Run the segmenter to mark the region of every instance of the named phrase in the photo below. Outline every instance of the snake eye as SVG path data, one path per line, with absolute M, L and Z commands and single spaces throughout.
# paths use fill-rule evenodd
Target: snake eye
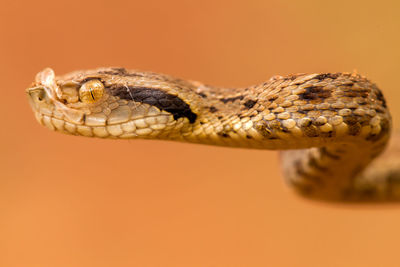
M 86 82 L 80 87 L 79 92 L 79 97 L 82 102 L 87 103 L 93 103 L 101 99 L 104 93 L 104 86 L 102 82 L 98 80 L 94 79 L 95 80 L 90 80 Z

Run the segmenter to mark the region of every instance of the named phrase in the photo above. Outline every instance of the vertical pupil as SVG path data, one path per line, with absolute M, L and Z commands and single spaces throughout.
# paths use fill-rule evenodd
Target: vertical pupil
M 94 93 L 93 95 L 93 91 L 91 88 L 90 91 L 89 91 L 93 100 L 95 100 Z
M 83 84 L 79 89 L 79 96 L 82 102 L 87 103 L 93 103 L 101 99 L 104 93 L 104 85 L 99 81 L 95 80 L 91 80 Z

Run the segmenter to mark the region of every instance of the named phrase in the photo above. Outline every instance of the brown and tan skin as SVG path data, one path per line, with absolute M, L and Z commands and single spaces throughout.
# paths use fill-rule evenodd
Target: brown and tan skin
M 285 150 L 281 154 L 284 175 L 289 185 L 305 196 L 317 199 L 341 201 L 400 201 L 400 141 L 398 135 L 383 159 L 372 162 L 385 148 L 390 138 L 391 128 L 391 118 L 383 96 L 377 86 L 358 74 L 345 73 L 301 74 L 283 77 L 277 76 L 264 83 L 241 89 L 229 89 L 212 87 L 199 82 L 187 81 L 156 73 L 131 71 L 121 68 L 101 68 L 93 70 L 79 71 L 56 77 L 51 69 L 45 69 L 36 76 L 36 80 L 26 92 L 38 122 L 53 130 L 64 133 L 92 137 L 120 139 L 162 139 L 223 146 L 278 150 Z

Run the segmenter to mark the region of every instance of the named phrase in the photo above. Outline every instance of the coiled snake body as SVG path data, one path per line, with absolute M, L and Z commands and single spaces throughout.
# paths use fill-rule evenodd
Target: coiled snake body
M 389 140 L 391 129 L 391 118 L 383 96 L 377 86 L 358 74 L 345 73 L 301 74 L 283 77 L 275 76 L 265 83 L 241 89 L 228 89 L 212 87 L 199 82 L 187 81 L 156 73 L 132 71 L 121 68 L 101 68 L 96 70 L 79 71 L 56 77 L 51 69 L 45 69 L 36 76 L 36 80 L 27 91 L 29 100 L 38 121 L 52 130 L 75 135 L 105 138 L 139 138 L 172 140 L 224 146 L 282 150 L 282 162 L 285 178 L 291 186 L 304 195 L 318 199 L 333 200 L 400 200 L 400 163 L 392 154 L 379 162 L 369 163 L 384 150 Z M 395 144 L 392 151 L 397 149 Z

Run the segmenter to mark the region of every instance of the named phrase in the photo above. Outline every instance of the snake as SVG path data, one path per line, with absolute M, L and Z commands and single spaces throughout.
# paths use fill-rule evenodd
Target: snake
M 49 129 L 63 133 L 80 136 L 115 139 L 151 139 L 168 140 L 220 146 L 258 149 L 279 150 L 284 181 L 301 195 L 312 199 L 326 201 L 400 201 L 400 134 L 392 134 L 392 119 L 382 92 L 376 85 L 358 73 L 333 73 L 295 74 L 283 76 L 275 76 L 262 83 L 243 88 L 220 88 L 195 81 L 182 79 L 159 73 L 129 70 L 118 66 L 71 72 L 57 77 L 51 68 L 47 68 L 38 73 L 34 81 L 26 90 L 30 105 L 38 122 Z

